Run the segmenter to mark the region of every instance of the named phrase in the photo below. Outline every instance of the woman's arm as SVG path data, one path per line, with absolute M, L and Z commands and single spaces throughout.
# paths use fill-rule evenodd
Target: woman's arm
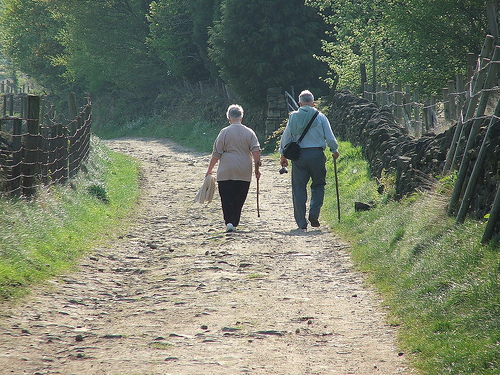
M 261 150 L 252 152 L 253 157 L 254 161 L 255 169 L 255 175 L 257 179 L 259 179 L 261 175 L 260 173 L 261 159 L 260 151 Z
M 214 167 L 217 164 L 218 160 L 218 159 L 212 156 L 212 157 L 209 163 L 209 167 L 208 168 L 205 176 L 211 175 Z

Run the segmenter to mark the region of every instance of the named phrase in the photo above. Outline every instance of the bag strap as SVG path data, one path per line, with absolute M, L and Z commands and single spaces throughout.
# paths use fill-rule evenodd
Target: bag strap
M 314 120 L 317 116 L 319 112 L 319 111 L 316 110 L 316 111 L 312 117 L 308 124 L 302 133 L 300 137 L 297 142 L 298 143 L 300 143 L 311 126 Z

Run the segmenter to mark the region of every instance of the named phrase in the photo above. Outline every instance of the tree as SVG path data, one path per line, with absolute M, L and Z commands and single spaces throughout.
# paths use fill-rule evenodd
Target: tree
M 105 91 L 115 88 L 122 90 L 149 90 L 164 80 L 167 72 L 155 55 L 148 50 L 145 42 L 149 32 L 146 16 L 148 9 L 148 3 L 144 0 L 48 0 L 51 5 L 51 10 L 55 19 L 61 19 L 64 23 L 64 31 L 61 35 L 61 42 L 64 47 L 64 52 L 58 56 L 57 62 L 66 68 L 65 78 L 70 81 L 79 83 L 84 87 L 92 91 Z
M 55 65 L 53 61 L 54 57 L 63 52 L 63 47 L 58 38 L 64 23 L 52 18 L 47 2 L 41 0 L 3 0 L 2 9 L 0 16 L 0 41 L 3 53 L 10 61 L 15 68 L 30 76 L 47 89 L 54 89 L 64 85 L 63 75 L 65 71 L 64 67 Z
M 320 78 L 326 74 L 326 67 L 312 56 L 321 52 L 321 38 L 324 37 L 325 24 L 314 9 L 305 6 L 303 0 L 277 0 L 273 1 L 263 0 L 248 1 L 242 0 L 227 0 L 223 3 L 221 18 L 211 30 L 209 55 L 219 68 L 222 79 L 247 103 L 262 106 L 268 88 L 273 87 L 290 88 L 294 86 L 298 89 L 323 87 Z
M 150 25 L 150 35 L 148 38 L 148 43 L 156 52 L 160 58 L 165 64 L 169 74 L 178 78 L 202 79 L 208 75 L 208 71 L 205 66 L 203 59 L 200 55 L 198 46 L 194 43 L 193 36 L 194 22 L 189 0 L 158 0 L 152 2 L 148 18 Z
M 398 55 L 399 58 L 405 57 L 406 65 L 400 72 L 401 78 L 410 83 L 415 83 L 434 91 L 440 89 L 449 79 L 453 79 L 457 73 L 466 73 L 467 52 L 479 55 L 484 39 L 488 32 L 485 2 L 481 0 L 468 0 L 464 1 L 448 0 L 394 0 L 392 5 L 388 10 L 395 35 L 407 41 L 408 48 L 405 55 Z
M 399 79 L 406 83 L 417 85 L 428 93 L 437 92 L 447 80 L 454 78 L 457 73 L 465 73 L 467 52 L 478 54 L 488 29 L 484 0 L 357 0 L 307 0 L 308 4 L 317 8 L 330 26 L 332 40 L 324 43 L 324 53 L 319 59 L 328 63 L 330 70 L 339 75 L 340 79 L 339 87 L 360 86 L 359 63 L 371 64 L 372 48 L 375 47 L 377 55 L 377 82 L 393 82 Z
M 211 29 L 216 22 L 220 21 L 221 13 L 221 4 L 223 0 L 192 0 L 188 2 L 193 19 L 193 32 L 192 37 L 194 43 L 197 47 L 199 55 L 207 70 L 209 70 L 213 78 L 219 78 L 219 77 L 215 63 L 209 58 L 208 53 L 209 29 Z

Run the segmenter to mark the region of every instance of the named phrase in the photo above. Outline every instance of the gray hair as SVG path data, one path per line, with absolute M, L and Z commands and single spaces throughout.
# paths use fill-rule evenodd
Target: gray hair
M 308 90 L 305 90 L 301 92 L 299 96 L 299 102 L 304 103 L 313 103 L 314 101 L 314 97 L 312 93 Z
M 243 108 L 239 105 L 235 104 L 233 104 L 228 107 L 228 109 L 226 115 L 228 119 L 239 119 L 243 118 L 244 112 Z

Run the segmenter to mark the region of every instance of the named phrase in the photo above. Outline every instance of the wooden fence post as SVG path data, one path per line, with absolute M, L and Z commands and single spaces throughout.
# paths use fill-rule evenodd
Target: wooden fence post
M 414 131 L 417 137 L 418 137 L 422 134 L 421 129 L 422 129 L 421 122 L 419 103 L 419 93 L 417 89 L 415 89 L 413 95 L 413 110 L 414 122 L 413 120 L 414 127 Z
M 495 228 L 500 212 L 500 186 L 499 186 L 493 203 L 485 230 L 482 239 L 481 243 L 484 244 L 490 241 L 492 237 Z
M 38 153 L 39 155 L 39 134 L 40 136 L 39 121 L 40 97 L 38 96 L 28 95 L 28 120 L 27 118 L 28 133 L 25 139 L 25 145 L 23 166 L 22 170 L 23 178 L 22 187 L 23 195 L 29 197 L 35 194 L 36 190 L 36 182 L 39 172 Z
M 402 90 L 402 81 L 398 80 L 396 84 L 395 101 L 396 106 L 395 110 L 395 114 L 399 121 L 400 120 L 401 120 L 403 116 L 402 115 L 403 95 Z
M 404 108 L 407 115 L 410 121 L 411 121 L 411 109 L 412 105 L 411 100 L 411 86 L 412 85 L 406 84 L 405 88 L 404 99 L 405 105 L 404 103 Z
M 467 82 L 471 82 L 472 78 L 474 74 L 474 70 L 477 62 L 477 57 L 476 55 L 472 53 L 468 53 L 467 56 L 467 65 L 466 69 L 467 73 Z
M 498 44 L 499 35 L 498 28 L 498 23 L 497 19 L 498 15 L 498 1 L 486 1 L 487 15 L 489 29 L 492 34 L 494 38 L 495 44 Z
M 391 111 L 393 111 L 394 103 L 394 84 L 392 83 L 388 83 L 387 86 L 387 91 L 386 98 L 387 104 L 391 109 Z
M 21 168 L 23 156 L 22 143 L 22 118 L 13 118 L 12 145 L 12 165 L 11 172 L 10 191 L 12 195 L 20 195 L 21 191 L 22 170 Z
M 373 91 L 372 101 L 375 102 L 376 100 L 376 93 L 377 87 L 376 82 L 377 84 L 376 77 L 376 46 L 372 46 L 372 93 Z
M 371 100 L 371 96 L 369 90 L 369 85 L 366 81 L 364 85 L 363 97 L 368 100 Z
M 456 93 L 455 87 L 455 83 L 453 80 L 449 80 L 448 83 L 448 92 L 449 118 L 452 122 L 453 121 L 457 119 L 456 113 L 457 109 L 455 99 L 455 91 Z
M 430 124 L 431 120 L 430 111 L 431 113 L 430 106 L 430 102 L 427 94 L 422 95 L 423 109 L 423 132 L 426 133 L 430 130 Z
M 459 74 L 456 77 L 456 89 L 457 93 L 456 97 L 457 115 L 457 120 L 461 117 L 463 116 L 463 109 L 465 102 L 465 90 L 464 79 L 463 75 Z
M 365 63 L 360 63 L 360 67 L 361 83 L 361 92 L 363 96 L 363 94 L 365 89 L 365 85 L 367 82 L 367 76 L 366 67 Z

